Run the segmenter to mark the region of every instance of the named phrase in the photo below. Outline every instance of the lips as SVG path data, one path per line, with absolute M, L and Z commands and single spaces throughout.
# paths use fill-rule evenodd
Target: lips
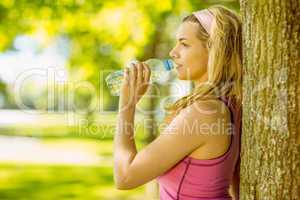
M 180 68 L 181 67 L 183 66 L 179 64 L 177 64 L 176 69 Z

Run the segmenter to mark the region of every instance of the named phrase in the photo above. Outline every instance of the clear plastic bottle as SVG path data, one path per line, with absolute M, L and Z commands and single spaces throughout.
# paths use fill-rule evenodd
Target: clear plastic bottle
M 173 71 L 175 65 L 173 61 L 170 59 L 161 60 L 159 59 L 152 59 L 154 58 L 143 61 L 150 67 L 151 71 L 151 72 L 150 82 L 156 82 L 161 84 L 167 81 L 169 77 L 171 71 Z M 108 75 L 105 80 L 106 80 L 107 85 L 110 90 L 111 95 L 115 96 L 119 96 L 120 92 L 121 85 L 123 80 L 123 70 L 120 70 L 113 72 Z

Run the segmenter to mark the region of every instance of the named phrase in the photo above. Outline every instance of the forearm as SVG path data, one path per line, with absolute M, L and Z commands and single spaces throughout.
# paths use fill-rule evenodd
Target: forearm
M 116 130 L 116 134 L 114 138 L 114 178 L 116 185 L 120 185 L 125 178 L 129 167 L 137 152 L 134 137 L 134 121 L 135 107 L 131 107 L 126 109 L 120 109 L 120 112 L 118 114 L 117 126 Z

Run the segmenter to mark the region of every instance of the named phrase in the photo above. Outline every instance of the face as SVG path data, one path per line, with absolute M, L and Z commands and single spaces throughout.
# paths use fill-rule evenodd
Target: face
M 196 35 L 198 26 L 198 24 L 191 22 L 183 22 L 179 27 L 176 36 L 176 43 L 175 47 L 171 50 L 169 54 L 177 65 L 176 69 L 178 74 L 178 78 L 182 80 L 191 80 L 196 82 L 205 80 L 207 76 L 207 72 L 208 52 L 204 46 L 203 42 L 198 39 Z

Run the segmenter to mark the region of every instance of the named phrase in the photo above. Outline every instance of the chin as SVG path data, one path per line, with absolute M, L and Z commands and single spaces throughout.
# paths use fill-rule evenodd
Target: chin
M 191 80 L 191 77 L 185 76 L 187 75 L 182 75 L 178 74 L 178 79 L 181 80 Z
M 181 80 L 185 80 L 185 77 L 179 74 L 178 75 L 178 79 Z

